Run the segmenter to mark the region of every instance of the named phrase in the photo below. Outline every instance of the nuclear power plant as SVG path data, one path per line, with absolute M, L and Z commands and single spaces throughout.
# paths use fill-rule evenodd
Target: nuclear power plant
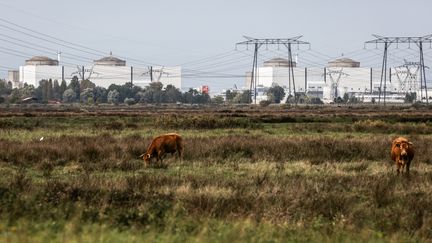
M 235 45 L 254 46 L 253 66 L 251 72 L 245 72 L 243 90 L 250 90 L 253 102 L 257 103 L 268 98 L 267 91 L 274 86 L 281 86 L 285 91 L 284 102 L 291 97 L 301 96 L 318 99 L 325 103 L 332 103 L 343 97 L 347 97 L 357 102 L 374 102 L 382 99 L 386 102 L 397 103 L 405 102 L 407 94 L 419 101 L 428 101 L 428 93 L 432 94 L 427 87 L 423 54 L 422 43 L 432 43 L 432 35 L 420 37 L 383 37 L 374 35 L 377 39 L 364 43 L 385 44 L 382 67 L 375 67 L 364 66 L 353 58 L 342 55 L 336 59 L 324 60 L 328 64 L 299 66 L 298 61 L 303 59 L 301 55 L 292 55 L 292 45 L 310 45 L 309 42 L 301 41 L 301 36 L 285 39 L 257 39 L 245 36 L 246 40 Z M 108 88 L 111 84 L 122 85 L 128 82 L 143 88 L 153 82 L 161 82 L 164 86 L 171 85 L 183 90 L 182 66 L 133 66 L 127 65 L 127 61 L 115 56 L 110 51 L 110 55 L 94 60 L 91 64 L 79 65 L 63 65 L 60 52 L 55 59 L 45 56 L 35 56 L 26 60 L 24 66 L 20 66 L 18 70 L 9 70 L 8 78 L 13 84 L 13 88 L 22 87 L 25 83 L 37 87 L 40 81 L 49 79 L 69 82 L 74 76 L 81 80 L 89 80 L 98 86 Z M 420 51 L 420 62 L 415 62 L 404 60 L 397 65 L 387 65 L 388 44 L 399 43 L 417 44 Z M 276 55 L 258 63 L 258 50 L 263 45 L 267 47 L 272 45 L 285 46 L 288 51 L 287 58 Z M 211 72 L 205 72 L 185 68 L 186 74 L 183 78 L 205 75 L 204 78 L 212 78 Z M 206 85 L 206 92 L 211 89 L 211 80 L 202 80 Z M 227 75 L 216 73 L 215 78 Z
M 286 59 L 278 57 L 265 61 L 262 67 L 258 67 L 257 72 L 257 98 L 258 102 L 267 99 L 266 91 L 271 87 L 277 85 L 284 88 L 286 95 L 285 100 L 291 94 L 298 93 L 302 93 L 311 98 L 318 97 L 325 103 L 331 103 L 339 97 L 343 97 L 346 93 L 349 97 L 354 97 L 361 102 L 372 102 L 372 98 L 378 101 L 380 92 L 381 74 L 382 70 L 378 68 L 361 67 L 360 62 L 344 57 L 329 61 L 327 66 L 323 68 L 317 68 L 297 67 L 297 62 L 291 62 Z M 388 102 L 397 103 L 403 103 L 407 93 L 415 93 L 417 97 L 421 97 L 425 98 L 420 88 L 420 80 L 419 75 L 420 65 L 417 63 L 410 63 L 406 62 L 398 67 L 389 68 L 389 80 L 386 86 L 386 96 Z M 289 82 L 289 67 L 292 67 L 295 87 L 290 87 Z M 246 72 L 245 87 L 251 87 L 251 72 Z
M 157 66 L 139 67 L 127 66 L 125 60 L 115 57 L 111 54 L 94 61 L 92 65 L 86 65 L 74 67 L 70 65 L 61 65 L 60 53 L 57 60 L 44 56 L 35 56 L 25 61 L 25 65 L 19 67 L 19 71 L 9 71 L 9 79 L 13 84 L 13 88 L 21 87 L 24 83 L 38 87 L 41 80 L 46 80 L 50 79 L 60 81 L 64 80 L 68 83 L 75 76 L 82 80 L 87 79 L 92 81 L 95 85 L 107 88 L 112 84 L 122 85 L 129 82 L 135 85 L 143 87 L 148 85 L 152 82 L 160 82 L 165 86 L 172 85 L 180 89 L 182 88 L 181 71 L 181 67 L 177 66 L 171 67 Z
M 298 55 L 293 60 L 292 46 L 309 45 L 310 49 L 310 43 L 299 39 L 303 36 L 288 38 L 268 38 L 260 39 L 244 36 L 246 40 L 236 44 L 247 48 L 252 45 L 254 49 L 252 72 L 246 72 L 245 88 L 250 90 L 252 102 L 256 103 L 267 99 L 267 90 L 274 86 L 280 86 L 284 88 L 286 94 L 284 101 L 291 97 L 296 101 L 300 95 L 309 98 L 318 98 L 325 103 L 331 103 L 340 101 L 342 97 L 353 102 L 382 102 L 400 103 L 405 102 L 408 96 L 417 101 L 425 101 L 429 100 L 426 75 L 426 69 L 424 58 L 423 44 L 428 43 L 432 45 L 432 35 L 417 37 L 386 37 L 373 35 L 376 39 L 365 42 L 365 50 L 367 45 L 374 44 L 376 50 L 379 44 L 384 44 L 384 50 L 381 68 L 362 67 L 360 62 L 343 56 L 327 62 L 326 67 L 297 67 Z M 409 50 L 411 45 L 416 45 L 418 49 L 419 62 L 404 61 L 398 65 L 388 65 L 388 57 L 389 47 L 392 43 L 398 49 L 399 45 L 406 44 Z M 264 61 L 262 66 L 258 66 L 259 49 L 263 46 L 268 50 L 269 46 L 277 46 L 277 51 L 281 45 L 287 48 L 288 59 L 277 57 Z

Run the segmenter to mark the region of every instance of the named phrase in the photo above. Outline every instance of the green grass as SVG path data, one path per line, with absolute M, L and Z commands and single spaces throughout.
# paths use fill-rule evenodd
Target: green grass
M 285 225 L 278 225 L 266 223 L 256 223 L 252 220 L 235 220 L 228 222 L 220 220 L 212 220 L 203 222 L 196 222 L 190 219 L 182 219 L 181 224 L 176 224 L 170 225 L 168 230 L 160 232 L 150 229 L 146 232 L 137 229 L 119 230 L 105 225 L 89 224 L 82 225 L 76 222 L 70 222 L 60 226 L 57 222 L 52 222 L 36 225 L 24 223 L 18 225 L 1 231 L 0 240 L 7 242 L 112 242 L 288 242 L 369 242 L 415 242 L 414 240 L 407 237 L 396 235 L 391 238 L 386 238 L 382 233 L 365 230 L 359 232 L 355 232 L 345 229 L 343 225 L 338 225 L 328 230 L 328 234 L 322 234 L 321 231 L 325 229 L 324 222 L 317 220 L 311 228 L 292 227 Z M 189 226 L 197 223 L 201 223 L 199 229 L 191 230 Z
M 2 210 L 2 218 L 0 228 L 0 240 L 21 241 L 61 241 L 124 242 L 148 240 L 165 242 L 170 241 L 284 241 L 289 240 L 305 242 L 313 241 L 320 242 L 349 241 L 359 242 L 414 241 L 430 237 L 430 228 L 427 224 L 430 200 L 432 166 L 422 164 L 414 169 L 411 179 L 395 176 L 391 167 L 376 162 L 372 163 L 364 161 L 321 165 L 312 165 L 307 161 L 287 162 L 280 168 L 278 162 L 260 161 L 252 163 L 245 161 L 236 166 L 234 160 L 222 165 L 206 165 L 198 161 L 187 164 L 170 160 L 171 165 L 167 169 L 143 168 L 133 171 L 96 171 L 89 173 L 80 169 L 66 173 L 62 167 L 54 169 L 48 177 L 33 169 L 22 170 L 6 167 L 12 175 L 1 180 L 0 188 L 4 191 L 7 187 L 7 194 L 2 194 L 1 206 L 7 206 L 7 211 Z M 412 225 L 418 220 L 417 209 L 412 208 L 414 201 L 423 210 L 422 225 Z
M 364 114 L 360 120 L 357 115 L 346 115 L 333 118 L 311 113 L 306 117 L 286 118 L 283 112 L 262 116 L 246 112 L 234 117 L 231 112 L 215 127 L 208 122 L 216 121 L 191 112 L 185 112 L 181 121 L 165 121 L 168 125 L 154 126 L 155 114 L 139 116 L 99 116 L 81 115 L 14 117 L 0 118 L 0 240 L 4 242 L 231 242 L 407 242 L 430 241 L 432 237 L 432 196 L 431 128 L 427 114 L 420 120 L 417 113 L 403 121 L 393 115 L 386 119 L 384 114 L 375 114 L 378 118 Z M 143 153 L 154 136 L 173 131 L 180 133 L 185 140 L 185 155 L 181 161 L 167 156 L 162 166 L 145 167 L 138 155 Z M 416 152 L 410 176 L 397 175 L 389 157 L 391 139 L 399 135 L 408 136 L 416 145 Z M 190 128 L 187 122 L 203 119 Z M 229 124 L 230 118 L 243 120 Z
M 308 229 L 292 227 L 285 225 L 279 225 L 264 223 L 257 224 L 250 220 L 235 220 L 228 222 L 220 220 L 212 220 L 209 222 L 200 222 L 200 228 L 196 230 L 190 230 L 189 224 L 193 224 L 198 223 L 184 218 L 181 225 L 175 224 L 170 226 L 169 230 L 161 232 L 153 231 L 143 232 L 139 230 L 117 230 L 105 225 L 79 225 L 76 223 L 69 223 L 63 226 L 59 226 L 55 223 L 39 225 L 35 227 L 31 225 L 24 224 L 10 229 L 10 231 L 4 231 L 2 236 L 0 236 L 0 240 L 14 242 L 24 242 L 28 241 L 35 242 L 134 242 L 288 242 L 402 242 L 414 242 L 416 241 L 402 235 L 395 235 L 391 237 L 387 237 L 382 233 L 365 230 L 357 232 L 345 229 L 343 225 L 339 225 L 335 226 L 331 229 L 325 229 L 324 222 L 318 220 Z M 323 229 L 328 234 L 322 234 Z

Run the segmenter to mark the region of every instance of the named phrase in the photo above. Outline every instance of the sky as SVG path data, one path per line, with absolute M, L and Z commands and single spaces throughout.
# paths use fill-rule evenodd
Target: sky
M 342 55 L 350 57 L 350 53 L 359 59 L 369 60 L 371 66 L 380 64 L 380 54 L 382 50 L 370 51 L 369 55 L 363 54 L 364 42 L 373 39 L 372 34 L 378 34 L 384 36 L 423 36 L 432 33 L 431 25 L 432 21 L 432 1 L 424 0 L 403 1 L 399 0 L 365 0 L 361 1 L 341 0 L 305 0 L 301 1 L 281 0 L 258 1 L 254 0 L 222 0 L 218 1 L 194 0 L 123 1 L 81 0 L 70 1 L 48 0 L 31 1 L 15 0 L 1 0 L 0 8 L 0 78 L 6 78 L 7 68 L 16 68 L 33 55 L 43 55 L 55 58 L 55 50 L 73 54 L 81 60 L 70 60 L 70 63 L 84 64 L 81 59 L 94 60 L 112 52 L 114 56 L 125 57 L 127 64 L 137 66 L 160 65 L 166 66 L 181 65 L 186 75 L 183 81 L 187 87 L 208 84 L 216 90 L 236 84 L 242 86 L 245 80 L 239 76 L 252 68 L 252 50 L 240 45 L 236 50 L 235 43 L 243 41 L 243 35 L 258 38 L 288 38 L 302 35 L 301 40 L 312 43 L 310 53 L 307 45 L 298 47 L 299 61 L 308 60 L 304 65 L 323 64 Z M 83 47 L 71 49 L 69 44 L 62 46 L 36 39 L 26 34 L 16 32 L 22 27 Z M 11 37 L 44 47 L 53 49 L 45 52 L 13 44 L 18 40 L 11 40 Z M 284 51 L 274 50 L 269 52 L 266 48 L 262 53 L 261 61 L 277 55 L 284 55 Z M 213 74 L 228 74 L 223 78 L 215 78 Z M 426 62 L 432 59 L 431 53 L 426 53 Z M 413 55 L 406 50 L 405 55 Z

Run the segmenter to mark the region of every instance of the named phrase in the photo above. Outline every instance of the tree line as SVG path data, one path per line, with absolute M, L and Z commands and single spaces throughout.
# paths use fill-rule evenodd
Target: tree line
M 192 88 L 185 92 L 181 92 L 179 89 L 172 85 L 163 86 L 161 82 L 152 82 L 145 88 L 128 83 L 122 85 L 112 84 L 107 88 L 97 86 L 89 80 L 80 80 L 75 75 L 68 85 L 65 81 L 51 80 L 41 80 L 36 88 L 32 85 L 25 84 L 20 88 L 12 88 L 12 83 L 4 80 L 0 80 L 0 103 L 19 103 L 26 102 L 29 98 L 32 102 L 41 103 L 59 102 L 66 103 L 101 104 L 104 103 L 116 104 L 125 103 L 130 105 L 138 103 L 156 104 L 165 103 L 207 104 L 212 103 L 218 104 L 227 103 L 248 104 L 252 102 L 251 93 L 249 90 L 243 91 L 234 91 L 228 90 L 224 96 L 220 95 L 212 98 L 207 94 Z M 272 99 L 272 103 L 279 103 L 284 94 L 280 97 L 281 93 L 269 91 L 275 93 L 268 95 Z
M 125 103 L 130 105 L 138 103 L 156 104 L 167 103 L 210 104 L 211 103 L 220 104 L 224 103 L 241 104 L 248 104 L 252 103 L 252 93 L 248 90 L 241 91 L 227 90 L 224 96 L 219 95 L 212 98 L 207 94 L 192 88 L 185 92 L 181 92 L 179 89 L 172 85 L 163 86 L 161 82 L 152 82 L 145 88 L 128 83 L 122 85 L 112 84 L 107 88 L 97 86 L 89 80 L 80 80 L 75 75 L 68 85 L 64 80 L 60 82 L 56 80 L 41 80 L 36 88 L 32 85 L 25 84 L 20 88 L 12 88 L 12 83 L 4 80 L 0 80 L 0 103 L 21 103 L 28 99 L 38 103 L 60 102 L 69 103 L 99 104 L 104 103 L 116 104 Z M 284 88 L 275 84 L 266 91 L 267 100 L 259 102 L 263 106 L 273 103 L 281 103 L 286 95 Z M 315 97 L 310 97 L 303 93 L 297 93 L 294 95 L 289 95 L 284 102 L 289 103 L 322 104 L 321 98 Z M 344 96 L 335 98 L 334 103 L 356 103 L 361 102 L 355 97 L 350 97 L 346 93 Z M 412 103 L 415 99 L 415 93 L 411 94 L 407 94 L 405 98 L 405 103 Z
M 41 80 L 37 89 L 32 85 L 25 84 L 20 88 L 16 88 L 12 89 L 12 83 L 0 79 L 0 103 L 8 102 L 9 103 L 21 103 L 25 100 L 30 99 L 34 102 L 41 103 L 57 102 L 70 103 L 98 104 L 105 103 L 117 104 L 124 103 L 128 104 L 143 103 L 153 104 L 164 103 L 178 103 L 176 102 L 195 104 L 205 104 L 213 101 L 208 94 L 200 92 L 195 89 L 190 89 L 186 92 L 182 93 L 179 89 L 172 85 L 163 86 L 161 82 L 154 82 L 144 88 L 128 83 L 122 85 L 112 84 L 107 88 L 97 86 L 89 80 L 80 80 L 74 76 L 68 86 L 64 80 L 59 83 L 57 80 Z

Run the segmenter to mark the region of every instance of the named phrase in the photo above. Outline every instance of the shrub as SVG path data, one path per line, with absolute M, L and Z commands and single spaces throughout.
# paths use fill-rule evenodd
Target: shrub
M 169 116 L 162 116 L 155 119 L 154 126 L 163 128 L 178 129 L 206 129 L 229 128 L 259 128 L 260 126 L 256 121 L 255 123 L 252 119 L 244 118 L 216 117 L 214 116 L 200 116 L 188 117 L 171 115 Z
M 259 102 L 259 105 L 262 107 L 266 107 L 270 105 L 271 103 L 271 101 L 267 100 L 263 100 Z
M 124 103 L 128 105 L 132 105 L 136 103 L 135 99 L 133 98 L 125 98 Z

